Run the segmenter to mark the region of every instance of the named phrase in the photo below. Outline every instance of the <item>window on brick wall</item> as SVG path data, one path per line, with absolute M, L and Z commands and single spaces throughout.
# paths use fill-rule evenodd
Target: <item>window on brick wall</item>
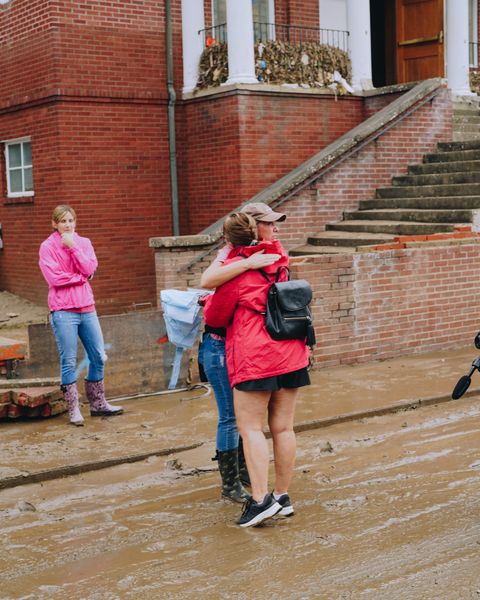
M 274 23 L 274 0 L 252 0 L 253 21 L 256 23 Z M 213 0 L 213 23 L 215 26 L 225 24 L 227 20 L 226 15 L 226 0 Z
M 23 139 L 11 140 L 4 142 L 5 146 L 6 175 L 7 185 L 7 193 L 8 197 L 34 196 L 33 186 L 32 159 L 31 141 L 28 137 Z

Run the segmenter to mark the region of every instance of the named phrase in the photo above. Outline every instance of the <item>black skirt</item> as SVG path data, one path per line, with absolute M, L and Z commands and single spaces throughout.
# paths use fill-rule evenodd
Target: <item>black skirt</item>
M 275 376 L 241 382 L 234 386 L 238 391 L 276 391 L 282 388 L 299 388 L 310 384 L 310 379 L 307 367 L 284 374 Z

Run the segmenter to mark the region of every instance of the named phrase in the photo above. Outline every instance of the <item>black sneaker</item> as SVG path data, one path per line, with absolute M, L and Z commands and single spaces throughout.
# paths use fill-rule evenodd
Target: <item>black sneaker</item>
M 278 513 L 279 516 L 289 517 L 294 515 L 294 510 L 292 505 L 288 494 L 284 494 L 276 501 L 281 505 L 281 509 Z
M 243 512 L 237 523 L 242 527 L 254 526 L 258 525 L 267 519 L 272 517 L 280 511 L 282 507 L 273 497 L 271 494 L 266 494 L 262 503 L 257 503 L 252 499 L 246 502 Z

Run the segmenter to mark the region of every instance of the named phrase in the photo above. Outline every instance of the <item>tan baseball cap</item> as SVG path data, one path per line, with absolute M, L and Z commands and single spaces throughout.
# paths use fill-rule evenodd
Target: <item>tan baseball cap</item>
M 278 212 L 273 211 L 271 207 L 264 203 L 250 203 L 242 207 L 241 212 L 245 213 L 251 216 L 256 221 L 272 222 L 279 221 L 285 221 L 286 217 L 286 214 Z

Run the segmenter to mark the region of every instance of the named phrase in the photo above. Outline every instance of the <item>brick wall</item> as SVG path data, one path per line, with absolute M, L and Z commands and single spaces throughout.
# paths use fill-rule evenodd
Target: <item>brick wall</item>
M 454 347 L 468 344 L 479 327 L 478 306 L 480 295 L 480 267 L 476 267 L 479 250 L 479 241 L 468 242 L 464 240 L 457 245 L 419 245 L 408 249 L 291 258 L 292 276 L 309 280 L 314 290 L 313 311 L 317 341 L 315 356 L 317 367 L 350 364 Z M 186 280 L 181 281 L 175 267 L 163 280 L 164 268 L 178 253 L 172 250 L 156 253 L 160 288 L 181 286 Z M 197 274 L 206 266 L 204 260 L 196 265 Z M 191 261 L 195 252 L 187 252 L 184 257 Z M 189 285 L 197 285 L 190 278 Z
M 3 229 L 4 249 L 0 254 L 0 284 L 2 288 L 35 301 L 45 301 L 47 288 L 37 268 L 39 243 L 50 233 L 51 212 L 56 204 L 67 202 L 73 205 L 78 215 L 78 232 L 92 239 L 99 261 L 99 269 L 93 283 L 99 312 L 103 314 L 117 312 L 138 303 L 149 302 L 156 306 L 153 253 L 148 246 L 148 238 L 161 232 L 165 235 L 171 232 L 171 218 L 168 171 L 168 149 L 164 141 L 167 135 L 165 108 L 150 104 L 80 103 L 57 102 L 49 107 L 37 108 L 0 117 L 0 140 L 23 135 L 32 135 L 35 199 L 5 201 L 0 208 L 0 216 Z M 6 183 L 3 176 L 1 195 L 6 196 Z
M 276 22 L 281 24 L 301 26 L 315 28 L 319 28 L 319 4 L 318 0 L 275 0 L 275 16 Z
M 183 126 L 179 138 L 179 178 L 183 234 L 198 232 L 278 179 L 362 121 L 363 117 L 363 99 L 356 97 L 342 97 L 337 100 L 331 95 L 266 94 L 261 92 L 238 91 L 186 101 L 182 109 Z
M 100 0 L 53 2 L 42 0 L 16 0 L 0 7 L 0 140 L 31 136 L 32 142 L 35 198 L 7 200 L 4 168 L 0 180 L 0 221 L 3 227 L 4 249 L 0 254 L 0 287 L 35 301 L 45 302 L 47 289 L 37 267 L 39 243 L 49 234 L 52 208 L 58 203 L 71 202 L 79 214 L 78 232 L 91 238 L 101 264 L 93 283 L 99 312 L 105 314 L 131 309 L 134 303 L 156 303 L 153 252 L 148 246 L 148 237 L 171 233 L 170 186 L 168 148 L 164 2 L 159 0 L 146 3 L 129 0 L 107 3 Z M 178 87 L 182 85 L 181 42 L 181 0 L 172 0 L 175 73 Z
M 8 290 L 29 299 L 44 303 L 46 296 L 46 287 L 37 266 L 38 260 L 38 248 L 41 242 L 51 231 L 51 216 L 52 208 L 63 200 L 58 184 L 59 180 L 56 167 L 59 148 L 59 141 L 57 137 L 58 125 L 56 112 L 52 106 L 44 106 L 0 116 L 0 140 L 9 139 L 30 135 L 33 141 L 32 156 L 35 165 L 34 184 L 44 198 L 44 202 L 38 202 L 30 197 L 8 200 L 5 172 L 2 168 L 0 180 L 0 221 L 2 225 L 4 248 L 0 253 L 0 289 Z
M 49 3 L 44 0 L 16 0 L 0 7 L 0 107 L 12 105 L 20 98 L 28 99 L 43 95 L 45 89 L 52 87 L 56 83 L 55 62 L 55 52 L 54 47 L 57 30 L 52 27 Z
M 158 0 L 142 3 L 132 0 L 117 1 L 113 5 L 100 0 L 90 0 L 80 3 L 70 0 L 55 3 L 44 0 L 16 0 L 0 7 L 0 106 L 10 106 L 53 95 L 166 98 L 165 24 L 164 1 Z M 172 0 L 172 13 L 176 86 L 181 89 L 182 81 L 181 14 L 181 0 Z
M 480 293 L 480 278 L 475 276 L 479 245 L 427 246 L 411 249 L 317 257 L 305 261 L 293 259 L 295 275 L 309 280 L 315 288 L 314 313 L 318 345 L 315 354 L 318 365 L 328 366 L 394 357 L 414 352 L 431 351 L 467 344 L 478 329 L 478 304 Z

